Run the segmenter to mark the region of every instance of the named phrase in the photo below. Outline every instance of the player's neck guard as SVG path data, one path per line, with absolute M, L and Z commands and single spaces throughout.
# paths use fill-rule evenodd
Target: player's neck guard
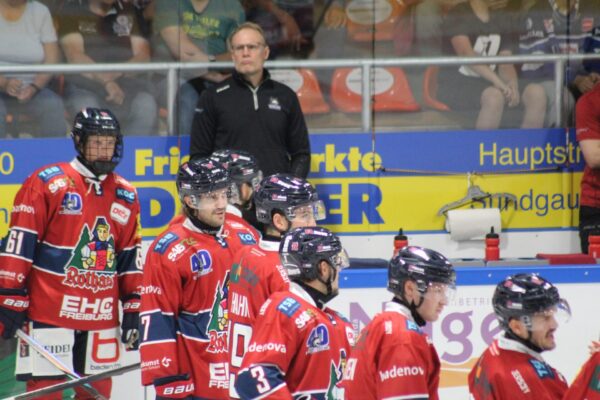
M 307 284 L 303 281 L 297 280 L 294 282 L 303 288 L 314 301 L 318 308 L 322 310 L 325 307 L 326 303 L 336 296 L 338 294 L 331 295 L 327 295 L 312 287 Z
M 538 353 L 541 353 L 545 350 L 537 346 L 530 341 L 531 337 L 531 331 L 528 331 L 528 339 L 524 339 L 518 336 L 511 331 L 513 330 L 507 329 L 505 332 L 505 337 L 512 340 L 516 341 L 522 344 L 528 348 Z
M 426 325 L 426 322 L 420 315 L 417 311 L 417 305 L 413 302 L 410 304 L 404 299 L 397 296 L 393 296 L 395 297 L 391 300 L 408 308 L 409 309 L 414 320 L 417 325 L 421 327 Z
M 193 225 L 195 227 L 203 233 L 208 234 L 213 236 L 217 236 L 221 231 L 222 230 L 222 226 L 216 227 L 211 226 L 203 222 L 199 219 L 197 217 L 193 216 L 193 213 L 189 213 L 187 216 L 190 221 Z

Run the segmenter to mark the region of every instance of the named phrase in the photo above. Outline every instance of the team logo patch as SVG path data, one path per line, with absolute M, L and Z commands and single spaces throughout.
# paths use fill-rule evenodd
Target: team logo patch
M 415 322 L 410 320 L 406 320 L 406 328 L 409 330 L 415 331 L 421 333 L 421 329 L 420 328 Z
M 229 322 L 228 317 L 228 302 L 229 280 L 229 274 L 228 272 L 221 287 L 217 282 L 215 297 L 210 314 L 210 318 L 207 329 L 207 334 L 209 341 L 206 351 L 210 353 L 220 353 L 227 352 L 228 340 L 228 326 Z
M 114 239 L 111 233 L 109 225 L 105 217 L 97 217 L 92 233 L 86 223 L 83 227 L 79 240 L 72 253 L 72 257 L 65 268 L 65 277 L 62 283 L 67 286 L 91 290 L 93 292 L 108 290 L 114 287 L 115 274 L 116 270 Z
M 136 196 L 134 191 L 129 191 L 123 188 L 117 188 L 116 191 L 116 197 L 119 199 L 123 200 L 128 203 L 132 204 L 135 200 Z
M 554 373 L 550 367 L 545 363 L 541 361 L 534 359 L 530 359 L 529 362 L 532 366 L 540 379 L 548 378 L 553 379 L 554 377 Z
M 49 167 L 38 173 L 38 177 L 44 181 L 45 182 L 47 182 L 52 178 L 59 175 L 63 174 L 63 173 L 62 169 L 58 166 L 51 166 L 53 167 Z
M 80 215 L 82 212 L 82 198 L 78 193 L 68 192 L 64 195 L 59 213 L 59 214 L 76 215 Z
M 288 297 L 281 301 L 280 303 L 277 307 L 277 311 L 278 310 L 286 315 L 286 316 L 291 317 L 300 307 L 300 303 L 294 299 L 290 297 Z
M 154 247 L 154 251 L 160 254 L 164 254 L 167 249 L 171 243 L 177 240 L 178 240 L 178 236 L 170 232 L 168 232 L 162 237 L 157 242 Z
M 208 250 L 202 249 L 190 257 L 190 262 L 191 270 L 195 275 L 194 279 L 197 279 L 199 277 L 204 276 L 212 272 L 212 258 L 210 253 Z
M 280 111 L 281 110 L 281 106 L 277 98 L 275 97 L 270 97 L 268 107 L 269 109 L 274 110 Z
M 239 232 L 238 235 L 242 244 L 245 245 L 252 245 L 256 244 L 256 241 L 253 235 L 249 233 L 245 233 Z
M 131 210 L 118 203 L 112 202 L 110 210 L 110 215 L 112 219 L 122 225 L 126 225 L 129 219 L 131 214 Z
M 327 328 L 325 324 L 320 324 L 314 328 L 313 328 L 309 335 L 308 339 L 306 343 L 307 350 L 307 354 L 311 354 L 323 351 L 329 350 L 330 346 L 329 333 Z

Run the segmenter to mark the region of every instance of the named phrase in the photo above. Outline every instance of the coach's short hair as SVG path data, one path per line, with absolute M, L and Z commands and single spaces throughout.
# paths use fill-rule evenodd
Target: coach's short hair
M 264 30 L 258 24 L 251 22 L 245 22 L 241 24 L 232 32 L 231 33 L 227 39 L 227 45 L 229 50 L 231 51 L 232 49 L 232 40 L 234 36 L 242 30 L 245 29 L 250 29 L 255 31 L 259 33 L 265 45 L 267 46 Z

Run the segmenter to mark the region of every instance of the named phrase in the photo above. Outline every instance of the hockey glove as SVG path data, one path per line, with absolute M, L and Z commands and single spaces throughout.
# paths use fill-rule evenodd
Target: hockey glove
M 139 346 L 139 313 L 141 302 L 139 298 L 131 298 L 123 303 L 123 319 L 121 325 L 121 330 L 122 332 L 121 339 L 124 344 L 127 351 L 132 350 L 137 350 Z
M 184 399 L 190 397 L 194 394 L 194 382 L 189 378 L 189 374 L 180 374 L 182 375 L 177 375 L 160 378 L 154 380 L 154 384 L 156 393 L 156 399 Z
M 27 311 L 29 304 L 29 298 L 25 289 L 0 289 L 0 333 L 4 339 L 9 339 L 15 336 L 16 331 L 22 327 L 27 315 Z

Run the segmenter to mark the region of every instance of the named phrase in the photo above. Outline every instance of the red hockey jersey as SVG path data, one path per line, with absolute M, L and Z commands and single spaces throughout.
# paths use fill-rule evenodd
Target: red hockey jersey
M 255 322 L 253 334 L 236 381 L 236 389 L 241 399 L 265 398 L 274 399 L 308 398 L 318 400 L 331 399 L 335 398 L 336 384 L 341 378 L 341 374 L 350 351 L 354 336 L 351 324 L 337 313 L 329 309 L 320 310 L 309 295 L 298 284 L 292 283 L 289 291 L 278 292 L 272 295 L 263 305 Z
M 361 333 L 351 356 L 348 361 L 340 387 L 343 389 L 344 399 L 357 400 L 380 399 L 438 399 L 440 363 L 437 353 L 430 339 L 414 321 L 408 308 L 395 302 L 385 303 L 384 312 L 377 314 Z
M 115 173 L 110 173 L 102 181 L 92 180 L 93 175 L 76 159 L 69 163 L 61 163 L 43 167 L 28 177 L 18 192 L 14 202 L 8 235 L 0 252 L 0 288 L 20 288 L 27 285 L 30 298 L 28 319 L 75 330 L 99 330 L 118 326 L 118 301 L 140 291 L 142 275 L 140 258 L 139 204 L 136 191 L 130 183 Z
M 236 255 L 234 264 L 231 271 L 229 311 L 230 329 L 229 341 L 230 357 L 229 370 L 231 378 L 230 383 L 230 392 L 232 397 L 236 397 L 233 384 L 252 335 L 252 326 L 264 302 L 275 292 L 287 290 L 289 286 L 289 279 L 280 261 L 279 254 L 279 241 L 269 241 L 261 239 L 257 246 L 245 247 Z
M 140 321 L 143 329 L 140 349 L 142 365 L 142 383 L 149 386 L 157 378 L 189 373 L 195 384 L 195 396 L 213 399 L 227 399 L 229 378 L 228 367 L 228 308 L 229 274 L 234 254 L 243 246 L 256 245 L 256 240 L 252 233 L 242 225 L 227 218 L 220 234 L 215 236 L 201 232 L 186 218 L 183 223 L 172 223 L 166 232 L 157 237 L 148 250 L 145 264 Z
M 469 390 L 473 400 L 499 400 L 503 399 L 518 400 L 522 399 L 549 400 L 561 399 L 567 388 L 567 384 L 563 376 L 544 361 L 540 354 L 528 348 L 523 344 L 502 336 L 490 345 L 482 355 L 471 371 L 468 377 Z
M 600 400 L 600 352 L 595 352 L 584 365 L 570 387 L 564 395 L 563 400 Z

